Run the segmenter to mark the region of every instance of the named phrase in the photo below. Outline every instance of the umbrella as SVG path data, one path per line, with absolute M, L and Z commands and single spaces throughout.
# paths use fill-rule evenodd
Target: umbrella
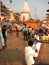
M 4 22 L 3 21 L 2 26 L 6 25 L 8 27 L 12 25 L 8 22 Z
M 15 27 L 17 27 L 19 31 L 23 29 L 22 28 L 20 25 L 16 24 L 15 23 Z
M 20 24 L 20 26 L 24 27 L 25 25 L 24 24 Z

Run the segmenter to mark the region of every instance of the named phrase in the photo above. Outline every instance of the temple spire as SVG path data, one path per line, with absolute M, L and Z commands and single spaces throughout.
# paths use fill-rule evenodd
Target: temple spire
M 25 2 L 22 8 L 20 16 L 21 21 L 26 21 L 30 19 L 30 15 L 29 8 L 27 1 L 28 0 L 25 0 Z

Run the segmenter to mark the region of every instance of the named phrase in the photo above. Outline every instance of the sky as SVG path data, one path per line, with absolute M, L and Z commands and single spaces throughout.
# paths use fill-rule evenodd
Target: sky
M 49 13 L 45 10 L 49 9 L 49 3 L 48 5 L 49 0 L 27 0 L 28 6 L 29 6 L 30 14 L 31 18 L 36 19 L 36 17 L 40 19 L 41 20 L 46 18 L 46 14 Z M 2 0 L 3 4 L 8 8 L 13 10 L 14 12 L 19 13 L 20 13 L 23 6 L 25 2 L 25 0 L 12 0 L 12 2 L 11 4 L 9 0 Z M 35 15 L 36 15 L 36 16 L 35 17 Z

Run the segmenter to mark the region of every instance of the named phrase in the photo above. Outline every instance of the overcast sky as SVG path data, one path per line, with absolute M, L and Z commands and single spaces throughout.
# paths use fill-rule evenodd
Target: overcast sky
M 48 5 L 49 0 L 27 0 L 28 5 L 30 10 L 30 14 L 33 19 L 37 18 L 35 16 L 35 12 L 36 14 L 36 16 L 40 19 L 44 19 L 45 18 L 47 13 L 46 10 L 49 9 L 49 3 Z M 20 13 L 22 8 L 25 1 L 26 0 L 11 0 L 13 1 L 10 5 L 10 1 L 8 0 L 2 0 L 3 4 L 10 9 L 11 9 L 15 12 L 16 12 Z

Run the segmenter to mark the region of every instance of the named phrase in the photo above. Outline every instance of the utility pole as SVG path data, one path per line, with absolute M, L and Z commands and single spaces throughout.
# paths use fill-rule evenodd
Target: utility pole
M 0 3 L 0 16 L 1 14 L 1 1 Z M 1 17 L 0 19 L 1 21 Z
M 35 20 L 36 18 L 36 7 L 34 7 L 35 13 Z
M 1 13 L 1 1 L 0 3 L 0 15 Z

